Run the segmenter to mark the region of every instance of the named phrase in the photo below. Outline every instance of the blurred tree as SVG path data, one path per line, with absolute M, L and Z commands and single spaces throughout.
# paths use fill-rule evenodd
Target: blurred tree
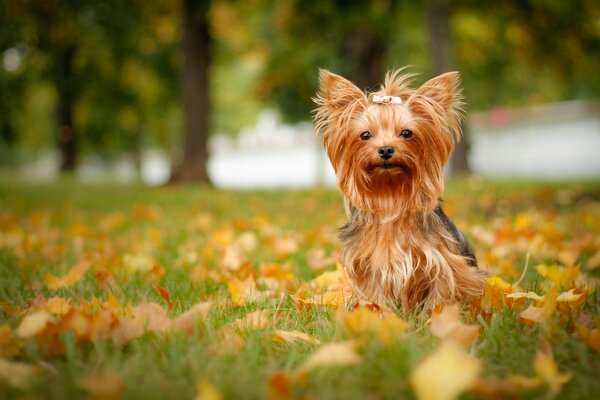
M 171 182 L 193 182 L 210 183 L 207 171 L 209 124 L 209 112 L 210 108 L 209 99 L 208 74 L 210 63 L 210 48 L 211 40 L 208 20 L 210 0 L 183 0 L 182 20 L 183 24 L 183 33 L 182 44 L 183 60 L 181 71 L 182 94 L 184 118 L 184 132 L 181 164 L 177 165 L 171 178 Z
M 433 75 L 436 76 L 456 69 L 455 64 L 455 59 L 451 25 L 451 0 L 428 0 L 426 8 L 427 26 L 429 41 L 429 48 Z M 457 143 L 455 150 L 451 157 L 450 168 L 451 175 L 469 174 L 470 170 L 467 157 L 468 153 L 469 145 L 468 125 L 466 120 L 462 123 L 463 139 Z

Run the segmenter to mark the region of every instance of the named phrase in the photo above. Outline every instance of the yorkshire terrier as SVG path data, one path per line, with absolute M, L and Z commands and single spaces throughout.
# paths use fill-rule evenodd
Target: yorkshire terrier
M 344 196 L 345 209 L 349 221 L 341 230 L 340 260 L 355 291 L 362 300 L 399 307 L 405 310 L 430 308 L 437 304 L 479 296 L 483 292 L 484 274 L 479 268 L 472 248 L 463 234 L 442 211 L 441 198 L 444 185 L 443 168 L 461 135 L 461 121 L 463 117 L 463 104 L 458 73 L 450 72 L 431 79 L 416 90 L 409 88 L 413 75 L 402 75 L 402 70 L 387 73 L 380 91 L 365 93 L 345 78 L 321 69 L 319 91 L 313 100 L 318 106 L 315 111 L 316 130 L 322 135 L 325 148 L 336 173 L 338 185 Z

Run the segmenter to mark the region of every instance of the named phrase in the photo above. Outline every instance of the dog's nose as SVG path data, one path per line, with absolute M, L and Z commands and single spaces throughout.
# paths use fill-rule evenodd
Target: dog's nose
M 378 149 L 378 152 L 380 156 L 383 160 L 389 160 L 392 156 L 394 153 L 394 148 L 390 146 L 383 146 Z

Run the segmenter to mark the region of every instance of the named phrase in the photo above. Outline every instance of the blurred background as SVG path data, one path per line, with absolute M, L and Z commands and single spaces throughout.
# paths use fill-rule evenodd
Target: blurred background
M 361 88 L 374 90 L 388 69 L 409 65 L 408 72 L 417 72 L 416 85 L 444 71 L 460 70 L 469 118 L 464 128 L 466 135 L 450 164 L 448 174 L 472 173 L 490 178 L 600 179 L 600 3 L 596 0 L 507 0 L 492 2 L 469 0 L 375 0 L 367 1 L 333 0 L 214 0 L 210 1 L 106 0 L 5 0 L 0 2 L 0 178 L 23 181 L 52 181 L 66 175 L 83 182 L 133 182 L 157 185 L 172 182 L 208 182 L 221 187 L 256 187 L 334 185 L 335 178 L 311 124 L 312 97 L 317 89 L 318 68 L 327 68 L 354 81 Z

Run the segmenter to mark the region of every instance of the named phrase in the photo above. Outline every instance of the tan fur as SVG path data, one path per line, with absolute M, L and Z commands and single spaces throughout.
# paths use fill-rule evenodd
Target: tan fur
M 443 167 L 461 134 L 460 129 L 463 106 L 457 73 L 448 73 L 432 79 L 416 90 L 410 89 L 411 75 L 401 75 L 401 70 L 388 73 L 380 90 L 369 95 L 364 93 L 349 81 L 322 69 L 320 76 L 320 91 L 314 99 L 318 106 L 315 116 L 316 127 L 323 137 L 323 142 L 336 173 L 339 187 L 345 197 L 346 209 L 350 222 L 342 236 L 341 249 L 341 260 L 355 289 L 364 299 L 380 303 L 390 302 L 405 308 L 412 308 L 418 305 L 428 307 L 440 302 L 447 302 L 480 294 L 483 286 L 483 275 L 480 270 L 469 266 L 466 258 L 461 255 L 458 243 L 439 216 L 434 212 L 443 191 Z M 371 95 L 389 95 L 402 97 L 403 105 L 370 103 Z M 383 146 L 391 146 L 395 151 L 385 168 L 377 150 Z M 405 129 L 411 130 L 414 136 L 408 140 L 398 134 Z M 359 138 L 363 131 L 372 132 L 372 138 L 366 141 Z

